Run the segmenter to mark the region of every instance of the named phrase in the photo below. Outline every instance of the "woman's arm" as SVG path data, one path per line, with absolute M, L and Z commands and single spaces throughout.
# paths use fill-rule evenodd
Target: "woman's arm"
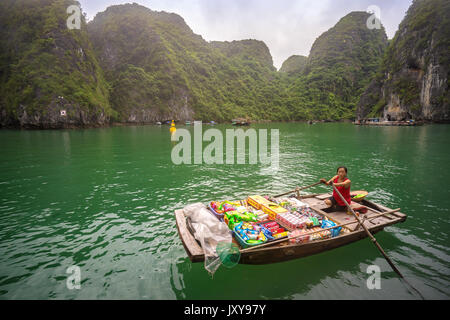
M 328 185 L 332 184 L 330 183 L 332 182 L 339 176 L 337 175 L 335 176 L 328 181 L 327 184 Z
M 346 186 L 345 187 L 347 190 L 350 186 L 351 184 L 351 181 L 349 180 L 347 180 L 341 183 L 334 183 L 334 186 L 338 187 L 342 186 Z
M 335 180 L 338 176 L 337 175 L 335 176 L 328 181 L 324 180 L 326 179 L 321 179 L 320 181 L 325 184 L 328 185 L 330 185 L 331 182 Z
M 320 179 L 320 182 L 324 183 L 322 184 L 330 185 L 331 182 L 337 178 L 335 177 L 339 177 L 337 175 L 335 176 L 328 181 L 327 182 L 324 178 Z

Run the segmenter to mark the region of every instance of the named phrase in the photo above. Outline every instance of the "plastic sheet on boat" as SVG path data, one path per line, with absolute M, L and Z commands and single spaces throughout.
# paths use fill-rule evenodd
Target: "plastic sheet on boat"
M 219 243 L 232 243 L 232 236 L 230 231 L 226 224 L 218 220 L 207 208 L 203 203 L 195 203 L 184 208 L 185 216 L 189 218 L 195 233 L 194 236 L 200 243 L 205 255 L 205 269 L 213 276 L 221 264 L 221 260 L 216 251 L 216 248 Z

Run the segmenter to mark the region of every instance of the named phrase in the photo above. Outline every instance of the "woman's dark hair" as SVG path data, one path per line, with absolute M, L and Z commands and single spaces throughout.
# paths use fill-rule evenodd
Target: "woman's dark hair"
M 347 174 L 348 172 L 348 171 L 346 167 L 344 166 L 340 166 L 342 167 L 338 167 L 337 172 L 339 172 L 339 169 L 343 168 Z

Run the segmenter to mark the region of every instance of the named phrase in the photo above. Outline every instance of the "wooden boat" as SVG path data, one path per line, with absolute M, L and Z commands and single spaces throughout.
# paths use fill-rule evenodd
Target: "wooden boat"
M 250 121 L 246 119 L 240 118 L 238 119 L 233 119 L 232 121 L 232 125 L 239 126 L 248 126 L 250 125 Z
M 299 244 L 291 244 L 287 241 L 260 248 L 256 247 L 249 251 L 240 249 L 241 253 L 240 264 L 248 264 L 257 265 L 277 263 L 309 256 L 340 247 L 357 241 L 366 238 L 367 234 L 354 217 L 349 215 L 345 212 L 329 212 L 323 200 L 331 196 L 331 192 L 326 194 L 312 195 L 300 197 L 301 201 L 307 203 L 313 210 L 338 224 L 345 224 L 339 236 L 323 240 L 317 240 Z M 407 217 L 405 214 L 398 212 L 386 214 L 381 214 L 384 212 L 393 211 L 393 210 L 379 204 L 363 199 L 359 204 L 365 206 L 369 211 L 365 214 L 360 216 L 363 220 L 364 224 L 373 235 L 381 231 L 386 227 L 405 221 Z M 177 228 L 183 245 L 190 260 L 195 263 L 204 262 L 204 254 L 200 245 L 195 239 L 189 226 L 189 220 L 186 219 L 183 210 L 177 210 L 175 213 Z M 233 242 L 237 243 L 233 238 Z

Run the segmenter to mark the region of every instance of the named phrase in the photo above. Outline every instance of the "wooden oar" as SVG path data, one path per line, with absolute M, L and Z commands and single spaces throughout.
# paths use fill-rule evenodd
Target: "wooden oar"
M 304 199 L 312 198 L 318 196 L 322 194 L 318 193 L 316 194 L 309 194 L 301 195 L 299 200 Z
M 298 193 L 299 191 L 303 190 L 319 185 L 321 183 L 320 181 L 316 183 L 308 186 L 302 187 L 298 187 L 295 189 L 285 193 L 278 195 L 274 196 L 274 198 L 282 197 L 283 196 L 296 192 Z
M 346 200 L 339 191 L 333 183 L 331 184 L 334 190 L 345 204 L 348 209 L 353 215 L 359 223 L 364 229 L 367 234 L 371 240 L 375 245 L 384 257 L 393 270 L 400 276 L 400 278 L 404 280 L 406 284 L 407 284 L 424 300 L 425 300 L 421 293 L 408 282 L 397 268 L 378 243 L 376 239 L 370 232 Z

